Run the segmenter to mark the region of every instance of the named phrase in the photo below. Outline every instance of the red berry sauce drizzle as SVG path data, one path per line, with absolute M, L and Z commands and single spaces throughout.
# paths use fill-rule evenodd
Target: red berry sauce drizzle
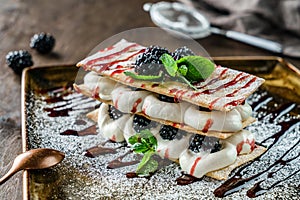
M 275 97 L 263 90 L 257 90 L 249 99 L 249 103 L 252 107 L 254 111 L 254 115 L 258 120 L 259 125 L 249 126 L 248 129 L 255 133 L 259 133 L 256 144 L 267 147 L 267 151 L 262 155 L 254 160 L 234 170 L 228 180 L 222 183 L 219 187 L 214 190 L 215 197 L 224 197 L 242 190 L 246 190 L 246 195 L 251 198 L 259 196 L 274 188 L 288 184 L 298 189 L 300 177 L 300 168 L 299 164 L 300 160 L 299 144 L 300 120 L 299 121 L 300 106 L 295 103 L 289 102 L 279 97 Z M 61 88 L 47 92 L 47 97 L 43 100 L 49 105 L 44 109 L 48 114 L 49 117 L 69 116 L 70 112 L 76 111 L 76 105 L 92 100 L 80 95 L 71 99 L 67 97 L 74 92 L 71 88 Z M 118 153 L 118 149 L 127 147 L 122 143 L 118 146 L 113 148 L 104 146 L 108 143 L 113 143 L 109 140 L 101 144 L 90 148 L 86 150 L 85 156 L 90 157 L 96 157 L 101 155 Z M 124 162 L 122 159 L 133 152 L 130 151 L 109 162 L 106 168 L 111 169 L 133 165 L 139 162 L 140 158 L 130 161 Z M 96 124 L 81 130 L 76 130 L 68 129 L 60 134 L 62 135 L 83 136 L 97 134 Z M 186 174 L 182 174 L 176 181 L 178 185 L 186 185 L 202 180 Z M 129 178 L 134 178 L 138 176 L 133 172 L 129 172 L 125 174 Z M 86 123 L 81 119 L 77 119 L 76 123 L 83 125 Z M 277 128 L 270 130 L 268 124 L 275 124 Z M 84 109 L 91 111 L 96 107 Z M 161 160 L 164 166 L 166 165 L 165 161 Z M 266 132 L 258 129 L 266 129 Z M 180 93 L 177 97 L 180 98 Z

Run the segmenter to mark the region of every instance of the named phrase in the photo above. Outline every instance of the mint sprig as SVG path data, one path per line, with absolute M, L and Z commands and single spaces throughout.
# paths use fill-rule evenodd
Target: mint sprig
M 151 157 L 157 153 L 149 151 L 145 153 L 143 157 L 136 170 L 136 173 L 140 176 L 150 176 L 152 172 L 153 173 L 158 169 L 158 165 L 159 165 L 157 161 Z
M 160 58 L 161 61 L 164 65 L 166 70 L 171 77 L 176 77 L 180 79 L 184 82 L 189 85 L 189 87 L 193 88 L 195 91 L 196 89 L 185 77 L 188 71 L 188 69 L 186 65 L 180 65 L 182 66 L 178 67 L 177 63 L 171 55 L 164 53 Z
M 134 135 L 129 138 L 128 141 L 132 146 L 134 152 L 144 154 L 143 158 L 142 159 L 137 168 L 136 173 L 140 176 L 150 176 L 150 174 L 156 171 L 158 167 L 158 163 L 152 156 L 156 155 L 157 141 L 156 139 L 150 131 L 151 130 L 145 129 L 147 130 L 142 130 L 141 132 Z
M 199 56 L 186 56 L 178 60 L 174 60 L 172 56 L 166 53 L 165 53 L 159 58 L 163 65 L 166 70 L 160 71 L 159 75 L 155 76 L 151 75 L 139 75 L 132 72 L 123 72 L 128 76 L 132 77 L 132 78 L 137 80 L 152 81 L 156 81 L 158 80 L 163 81 L 166 77 L 173 78 L 181 80 L 185 83 L 190 87 L 196 90 L 196 89 L 193 85 L 193 83 L 207 79 L 213 72 L 215 68 L 213 62 L 206 58 Z

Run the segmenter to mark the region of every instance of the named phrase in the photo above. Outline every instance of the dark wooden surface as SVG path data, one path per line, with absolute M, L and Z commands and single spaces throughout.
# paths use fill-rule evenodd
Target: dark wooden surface
M 43 65 L 64 64 L 75 63 L 86 56 L 97 44 L 111 36 L 131 28 L 154 26 L 150 19 L 149 15 L 142 10 L 143 3 L 150 1 L 138 0 L 129 0 L 125 1 L 113 0 L 61 0 L 57 1 L 19 0 L 0 0 L 0 65 L 1 69 L 0 78 L 0 173 L 1 177 L 9 168 L 12 163 L 13 158 L 18 154 L 22 152 L 21 137 L 21 78 L 12 72 L 5 63 L 5 56 L 9 51 L 23 49 L 29 50 L 33 57 L 35 66 Z M 203 39 L 197 40 L 207 51 L 212 56 L 271 56 L 275 54 L 218 36 L 212 35 Z M 53 53 L 46 55 L 40 55 L 29 48 L 29 42 L 32 35 L 41 31 L 52 33 L 55 37 L 57 42 Z M 0 199 L 22 199 L 22 173 L 19 173 L 0 187 Z M 300 68 L 300 59 L 285 58 L 285 59 Z

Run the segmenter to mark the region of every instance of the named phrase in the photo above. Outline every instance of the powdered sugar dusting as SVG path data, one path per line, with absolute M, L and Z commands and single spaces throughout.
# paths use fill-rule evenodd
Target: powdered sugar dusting
M 65 160 L 56 167 L 46 170 L 31 172 L 30 192 L 32 197 L 36 195 L 53 199 L 170 199 L 193 199 L 201 197 L 208 199 L 215 199 L 213 191 L 224 182 L 205 177 L 199 181 L 189 185 L 181 186 L 177 185 L 175 180 L 181 175 L 181 171 L 176 162 L 161 169 L 150 178 L 138 178 L 128 179 L 125 174 L 135 170 L 136 165 L 130 165 L 126 167 L 113 169 L 107 169 L 107 163 L 129 151 L 128 147 L 117 148 L 118 153 L 102 155 L 92 158 L 84 156 L 85 151 L 106 141 L 101 135 L 73 136 L 59 135 L 64 131 L 68 129 L 81 130 L 95 124 L 84 115 L 99 103 L 72 92 L 60 101 L 52 103 L 46 103 L 46 94 L 31 92 L 26 95 L 26 127 L 28 135 L 28 149 L 44 147 L 53 148 L 62 151 L 66 154 Z M 254 124 L 247 128 L 256 134 L 257 141 L 270 148 L 258 161 L 251 164 L 242 172 L 246 177 L 266 169 L 289 149 L 299 141 L 300 124 L 296 123 L 288 130 L 288 134 L 284 134 L 277 143 L 273 145 L 274 139 L 265 139 L 282 129 L 279 123 L 299 117 L 299 105 L 288 105 L 286 109 L 292 109 L 293 112 L 283 110 L 278 114 L 274 114 L 269 109 L 269 104 L 273 105 L 275 110 L 284 104 L 280 101 L 271 101 L 258 105 L 262 98 L 269 95 L 266 91 L 258 91 L 249 98 L 249 103 L 256 107 L 254 115 L 260 119 Z M 272 199 L 276 198 L 285 199 L 297 198 L 299 194 L 299 165 L 299 156 L 300 146 L 298 145 L 287 153 L 284 160 L 295 158 L 287 166 L 276 165 L 271 169 L 272 174 L 268 173 L 263 174 L 258 180 L 264 180 L 260 186 L 267 189 L 281 179 L 286 179 L 268 190 L 256 199 Z M 247 190 L 251 188 L 257 181 L 254 180 L 245 188 L 224 198 L 225 199 L 245 199 Z M 49 116 L 49 112 L 45 112 L 45 108 L 64 110 L 70 108 L 67 113 L 61 112 L 62 116 Z M 136 154 L 130 154 L 123 159 L 130 161 L 136 158 Z M 120 143 L 108 143 L 104 146 L 113 147 L 120 147 Z M 87 123 L 77 123 L 79 119 Z M 289 174 L 294 174 L 288 178 Z

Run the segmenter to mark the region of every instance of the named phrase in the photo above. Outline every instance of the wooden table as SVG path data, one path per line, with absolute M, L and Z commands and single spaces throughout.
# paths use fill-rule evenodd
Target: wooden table
M 12 163 L 13 158 L 18 154 L 22 152 L 21 141 L 21 78 L 12 72 L 5 63 L 5 56 L 9 51 L 23 49 L 29 50 L 33 57 L 35 66 L 43 65 L 64 64 L 75 63 L 86 56 L 94 47 L 102 41 L 113 35 L 132 28 L 154 26 L 148 14 L 141 9 L 144 2 L 149 2 L 149 0 L 129 0 L 125 1 L 111 0 L 74 0 L 46 1 L 28 0 L 24 1 L 16 0 L 0 0 L 0 65 L 1 69 L 0 78 L 1 82 L 0 87 L 0 175 L 3 175 L 9 168 Z M 212 35 L 198 41 L 207 51 L 212 56 L 272 56 L 273 54 L 266 51 L 218 36 Z M 56 45 L 53 53 L 46 55 L 41 55 L 37 53 L 29 47 L 29 42 L 32 35 L 41 31 L 52 33 L 56 39 Z M 22 173 L 18 173 L 6 183 L 0 187 L 0 199 L 22 199 Z M 285 58 L 290 62 L 296 66 L 300 67 L 300 59 Z

